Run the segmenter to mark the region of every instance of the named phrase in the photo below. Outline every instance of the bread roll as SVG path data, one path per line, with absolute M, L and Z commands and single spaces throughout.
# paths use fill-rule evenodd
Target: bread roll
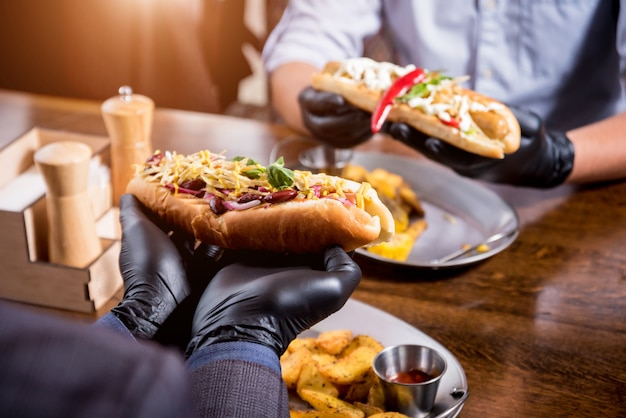
M 200 170 L 197 164 L 199 153 L 187 157 L 176 155 L 169 162 L 163 157 L 159 166 L 149 165 L 140 168 L 128 185 L 127 192 L 133 194 L 148 208 L 167 224 L 184 231 L 203 242 L 231 249 L 267 250 L 276 252 L 303 253 L 319 252 L 331 245 L 339 245 L 347 251 L 389 240 L 394 234 L 394 222 L 390 212 L 381 202 L 374 189 L 366 185 L 337 177 L 300 171 L 295 172 L 294 189 L 298 191 L 296 196 L 284 202 L 270 203 L 261 200 L 253 207 L 216 213 L 211 206 L 211 200 L 217 197 L 212 193 L 222 193 L 222 198 L 229 207 L 228 199 L 234 200 L 250 192 L 250 188 L 242 187 L 238 191 L 224 181 L 223 176 L 242 177 L 241 172 L 234 172 L 224 167 L 238 165 L 221 158 L 214 160 L 210 168 L 206 163 Z M 190 173 L 206 180 L 205 187 L 196 194 L 184 192 L 181 185 L 191 180 L 184 173 Z M 261 175 L 252 185 L 263 197 L 279 192 Z M 321 188 L 340 189 L 321 197 L 312 192 Z M 221 182 L 215 191 L 212 185 L 212 174 Z M 170 181 L 173 175 L 178 177 L 178 187 L 173 187 Z M 244 183 L 246 178 L 233 178 L 234 183 Z M 349 196 L 355 199 L 354 205 L 350 200 Z M 237 202 L 232 204 L 241 207 Z
M 386 119 L 396 122 L 403 122 L 432 137 L 440 139 L 450 144 L 469 152 L 491 158 L 503 158 L 505 154 L 513 153 L 519 148 L 521 136 L 519 123 L 508 107 L 494 99 L 460 87 L 455 80 L 448 77 L 442 77 L 436 72 L 426 72 L 431 78 L 439 76 L 438 83 L 430 83 L 428 92 L 423 97 L 405 101 L 395 101 Z M 328 62 L 323 71 L 312 75 L 312 86 L 319 90 L 336 93 L 342 96 L 353 105 L 369 112 L 374 112 L 385 90 L 389 88 L 394 80 L 414 69 L 414 66 L 401 67 L 387 62 L 377 62 L 368 58 L 357 58 L 338 62 Z M 460 126 L 456 127 L 444 122 L 451 118 L 459 118 Z

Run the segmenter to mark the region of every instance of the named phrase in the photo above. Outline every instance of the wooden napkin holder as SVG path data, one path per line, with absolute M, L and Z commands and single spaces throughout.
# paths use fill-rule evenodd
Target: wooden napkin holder
M 121 244 L 120 240 L 119 211 L 112 204 L 110 174 L 110 140 L 105 137 L 34 128 L 0 150 L 0 266 L 0 298 L 26 303 L 81 312 L 93 312 L 103 306 L 123 285 L 118 263 Z M 89 197 L 97 224 L 97 232 L 102 244 L 102 253 L 83 269 L 50 263 L 48 259 L 48 222 L 46 208 L 46 187 L 43 179 L 36 169 L 33 159 L 36 150 L 52 142 L 58 141 L 79 141 L 91 147 L 93 152 L 90 163 Z

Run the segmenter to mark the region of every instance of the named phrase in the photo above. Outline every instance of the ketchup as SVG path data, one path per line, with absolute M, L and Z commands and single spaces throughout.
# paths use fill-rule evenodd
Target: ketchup
M 403 384 L 416 384 L 425 382 L 435 377 L 418 369 L 412 369 L 405 372 L 399 372 L 398 374 L 387 377 L 390 381 Z

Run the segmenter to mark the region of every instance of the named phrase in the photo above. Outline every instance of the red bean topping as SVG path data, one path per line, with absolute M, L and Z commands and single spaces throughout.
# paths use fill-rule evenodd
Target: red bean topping
M 180 186 L 186 189 L 197 191 L 199 191 L 204 188 L 206 187 L 206 183 L 201 179 L 193 179 L 195 180 L 190 180 L 183 182 Z
M 208 198 L 209 202 L 209 205 L 213 213 L 217 214 L 215 215 L 220 215 L 226 212 L 227 210 L 222 199 L 220 197 L 213 195 Z
M 161 152 L 153 154 L 153 155 L 147 159 L 146 164 L 146 165 L 151 166 L 158 166 L 163 158 L 164 157 L 163 153 L 159 153 Z
M 285 202 L 292 199 L 296 197 L 298 193 L 296 190 L 289 189 L 287 190 L 283 190 L 277 191 L 265 196 L 263 200 L 268 203 L 280 203 Z
M 254 200 L 262 200 L 263 196 L 253 193 L 245 193 L 237 199 L 237 203 L 247 203 Z

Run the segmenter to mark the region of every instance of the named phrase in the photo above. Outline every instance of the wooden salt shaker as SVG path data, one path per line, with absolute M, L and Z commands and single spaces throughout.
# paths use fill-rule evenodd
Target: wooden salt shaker
M 134 175 L 134 165 L 144 163 L 152 154 L 151 134 L 153 121 L 154 103 L 151 99 L 143 95 L 133 94 L 132 89 L 126 85 L 119 88 L 119 95 L 109 98 L 102 104 L 101 109 L 106 128 L 111 140 L 111 163 L 113 204 L 118 207 L 120 196 L 125 193 L 127 185 Z
M 80 142 L 69 141 L 51 143 L 36 151 L 34 158 L 36 165 L 43 177 L 47 187 L 47 210 L 49 226 L 49 234 L 48 238 L 50 262 L 80 268 L 85 267 L 101 254 L 102 248 L 99 237 L 97 236 L 94 216 L 88 194 L 88 181 L 89 163 L 92 152 L 90 147 Z

